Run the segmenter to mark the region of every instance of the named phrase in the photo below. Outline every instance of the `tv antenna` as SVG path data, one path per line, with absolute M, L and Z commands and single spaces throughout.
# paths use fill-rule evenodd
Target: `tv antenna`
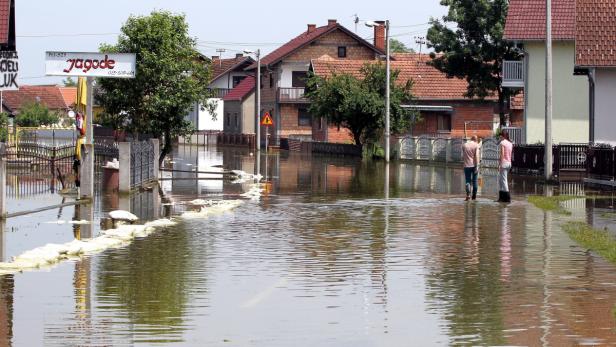
M 216 52 L 219 53 L 219 63 L 221 67 L 222 65 L 222 53 L 226 52 L 226 49 L 218 48 L 220 49 L 216 49 Z
M 415 36 L 415 42 L 418 46 L 419 44 L 419 58 L 418 63 L 421 62 L 422 56 L 422 49 L 423 45 L 427 45 L 427 41 L 426 41 L 425 37 L 421 36 Z
M 356 15 L 355 13 L 354 17 L 355 31 L 356 34 L 358 29 L 358 24 L 360 20 L 357 13 Z

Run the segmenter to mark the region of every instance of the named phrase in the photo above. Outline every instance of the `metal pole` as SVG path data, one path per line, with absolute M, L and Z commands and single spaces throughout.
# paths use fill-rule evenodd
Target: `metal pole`
M 390 162 L 390 41 L 389 34 L 390 24 L 388 19 L 385 23 L 386 29 L 386 81 L 385 114 L 385 158 L 386 162 Z
M 86 117 L 87 126 L 86 131 L 86 144 L 94 144 L 93 133 L 93 77 L 87 77 L 86 84 L 87 94 Z
M 552 151 L 552 114 L 553 110 L 552 105 L 552 58 L 552 19 L 551 15 L 552 11 L 551 6 L 551 0 L 546 0 L 546 70 L 545 101 L 545 157 L 544 161 L 545 165 L 545 179 L 550 180 L 553 174 L 552 169 L 553 162 Z
M 260 151 L 261 131 L 260 121 L 261 103 L 261 68 L 260 49 L 258 49 L 256 53 L 257 61 L 257 78 L 256 85 L 257 99 L 256 120 L 257 124 L 256 145 L 256 151 L 258 152 Z

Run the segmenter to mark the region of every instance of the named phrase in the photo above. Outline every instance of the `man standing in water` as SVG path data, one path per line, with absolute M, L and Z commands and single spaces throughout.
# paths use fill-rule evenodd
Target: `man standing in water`
M 507 203 L 511 202 L 511 198 L 508 185 L 508 172 L 512 166 L 512 155 L 513 145 L 511 141 L 510 143 L 508 132 L 504 129 L 499 136 L 500 141 L 499 146 L 499 174 L 498 181 L 499 193 L 499 197 L 498 201 Z
M 473 135 L 470 140 L 463 144 L 462 148 L 462 152 L 464 168 L 466 193 L 466 201 L 471 200 L 471 186 L 472 188 L 472 199 L 476 200 L 478 185 L 477 183 L 478 179 L 479 151 L 479 145 L 477 142 L 477 136 Z

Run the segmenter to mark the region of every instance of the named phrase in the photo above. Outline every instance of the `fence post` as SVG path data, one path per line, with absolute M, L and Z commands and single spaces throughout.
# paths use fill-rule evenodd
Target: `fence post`
M 5 219 L 7 215 L 6 204 L 6 144 L 2 143 L 0 145 L 0 219 Z
M 452 141 L 451 139 L 447 139 L 446 146 L 446 152 L 445 161 L 446 163 L 450 163 L 452 160 Z
M 119 154 L 119 191 L 122 193 L 129 193 L 131 189 L 131 143 L 127 142 L 122 142 L 118 144 Z
M 84 144 L 82 148 L 82 157 L 80 169 L 80 178 L 81 182 L 80 191 L 80 197 L 83 199 L 89 199 L 94 197 L 94 145 L 90 144 Z
M 429 161 L 433 161 L 435 160 L 434 155 L 434 145 L 435 139 L 430 139 L 429 142 Z
M 154 166 L 153 172 L 153 176 L 154 180 L 158 181 L 159 179 L 159 173 L 160 169 L 159 164 L 160 149 L 159 144 L 159 140 L 157 139 L 152 139 L 150 140 L 152 147 L 153 145 L 153 161 L 154 159 L 153 168 Z

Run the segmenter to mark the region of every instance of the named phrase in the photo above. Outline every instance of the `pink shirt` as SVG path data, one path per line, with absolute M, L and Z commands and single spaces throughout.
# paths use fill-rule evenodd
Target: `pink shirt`
M 502 153 L 502 157 L 500 159 L 501 163 L 511 163 L 512 159 L 512 155 L 513 145 L 509 140 L 503 139 L 500 143 L 501 148 L 503 148 L 498 153 Z
M 478 152 L 479 147 L 478 143 L 473 141 L 469 141 L 464 143 L 462 147 L 462 152 L 464 167 L 467 168 L 475 167 L 479 161 Z

